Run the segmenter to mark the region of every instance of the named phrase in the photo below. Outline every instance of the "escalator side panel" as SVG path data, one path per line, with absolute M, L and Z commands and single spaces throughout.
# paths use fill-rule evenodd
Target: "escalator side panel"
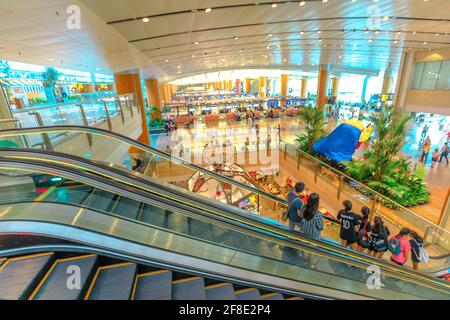
M 137 269 L 137 265 L 133 263 L 125 263 L 121 264 L 104 267 L 99 268 L 95 277 L 86 296 L 86 300 L 128 300 L 130 299 L 134 281 Z
M 60 260 L 56 261 L 43 279 L 38 287 L 33 293 L 30 299 L 35 300 L 76 300 L 80 299 L 88 284 L 98 260 L 96 255 L 87 255 L 89 256 L 78 257 Z M 71 274 L 73 275 L 78 274 L 80 280 L 79 285 L 69 280 Z
M 53 202 L 57 202 L 70 204 L 81 205 L 87 198 L 93 190 L 93 188 L 88 186 L 84 186 L 81 187 L 60 188 L 54 191 L 45 198 L 46 201 Z
M 85 205 L 90 208 L 106 212 L 110 212 L 113 207 L 115 202 L 114 201 L 115 195 L 112 193 L 105 191 L 97 189 L 96 189 L 88 200 Z
M 0 300 L 19 300 L 26 299 L 37 284 L 41 279 L 53 261 L 54 257 L 53 253 L 46 253 L 7 260 L 0 268 Z
M 238 300 L 259 300 L 262 298 L 258 289 L 250 288 L 252 289 L 247 289 L 241 290 L 236 292 L 236 296 Z
M 163 209 L 152 206 L 148 204 L 144 204 L 139 220 L 142 222 L 154 225 L 158 227 L 164 227 L 165 219 L 166 215 L 166 211 Z
M 120 198 L 113 212 L 114 213 L 121 216 L 135 220 L 138 218 L 139 211 L 142 204 L 139 202 L 135 200 L 127 198 Z
M 162 270 L 137 276 L 135 287 L 132 299 L 137 300 L 172 300 L 172 272 L 167 270 Z

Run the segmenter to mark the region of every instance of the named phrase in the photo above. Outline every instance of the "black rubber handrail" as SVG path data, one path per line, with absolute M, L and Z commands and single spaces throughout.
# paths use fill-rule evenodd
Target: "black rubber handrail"
M 10 130 L 0 130 L 0 137 L 5 136 L 3 137 L 21 136 L 25 134 L 36 134 L 58 132 L 75 132 L 95 134 L 109 137 L 120 141 L 157 156 L 175 163 L 180 164 L 194 171 L 199 171 L 220 181 L 238 186 L 251 192 L 280 203 L 287 205 L 287 201 L 284 199 L 238 181 L 218 174 L 180 158 L 170 155 L 155 148 L 151 147 L 120 134 L 97 128 L 91 128 L 80 126 L 47 126 L 49 127 L 26 128 L 22 128 Z

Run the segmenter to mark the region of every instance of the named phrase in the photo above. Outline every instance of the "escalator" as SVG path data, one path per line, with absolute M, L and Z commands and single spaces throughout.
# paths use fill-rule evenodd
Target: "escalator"
M 153 181 L 154 185 L 147 184 L 141 188 L 139 178 L 124 184 L 118 177 L 120 171 L 110 171 L 108 179 L 101 173 L 106 167 L 98 164 L 89 164 L 97 170 L 90 170 L 79 161 L 66 158 L 66 164 L 55 160 L 58 155 L 53 155 L 52 159 L 39 160 L 36 153 L 32 159 L 24 154 L 30 151 L 7 151 L 11 153 L 0 158 L 0 166 L 5 176 L 12 178 L 17 175 L 23 179 L 28 174 L 35 183 L 43 176 L 51 176 L 58 183 L 35 194 L 23 189 L 29 201 L 24 201 L 24 195 L 20 195 L 20 202 L 13 198 L 3 199 L 0 208 L 0 233 L 25 232 L 59 238 L 92 246 L 143 257 L 151 260 L 162 259 L 183 267 L 195 267 L 196 271 L 213 272 L 216 277 L 225 275 L 239 281 L 248 281 L 255 287 L 275 284 L 280 291 L 288 290 L 295 296 L 316 295 L 327 298 L 363 299 L 449 299 L 449 287 L 447 283 L 341 248 L 320 241 L 316 241 L 264 223 L 254 217 L 220 204 L 205 210 L 213 201 L 195 198 L 187 192 L 183 193 L 172 186 L 166 185 Z M 382 286 L 376 291 L 367 287 L 368 276 L 367 267 L 378 266 L 382 275 Z
M 147 264 L 121 260 L 108 256 L 91 253 L 78 253 L 58 251 L 18 255 L 11 256 L 0 261 L 0 300 L 7 300 L 286 300 L 303 300 L 303 298 L 279 292 L 272 292 L 265 289 L 245 286 L 235 283 L 226 282 L 219 280 L 167 269 L 163 269 Z M 80 278 L 73 281 L 67 276 L 79 274 Z

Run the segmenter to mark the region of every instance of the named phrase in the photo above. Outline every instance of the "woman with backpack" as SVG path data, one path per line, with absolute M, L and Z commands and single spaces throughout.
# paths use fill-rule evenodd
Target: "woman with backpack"
M 357 236 L 357 245 L 358 243 L 357 251 L 364 253 L 365 253 L 366 250 L 370 248 L 370 235 L 369 235 L 372 230 L 372 228 L 371 224 L 369 220 L 370 210 L 368 207 L 364 207 L 361 209 L 362 217 L 361 222 Z
M 411 246 L 409 241 L 407 237 L 410 233 L 410 229 L 406 228 L 403 228 L 398 235 L 393 238 L 389 241 L 389 250 L 391 253 L 391 262 L 398 265 L 403 266 L 407 262 L 411 255 Z
M 370 247 L 369 249 L 372 256 L 377 258 L 382 259 L 385 253 L 388 249 L 388 238 L 390 234 L 389 229 L 385 226 L 383 221 L 381 217 L 378 216 L 374 218 L 374 226 L 372 230 L 370 241 Z
M 411 259 L 413 264 L 413 268 L 415 271 L 419 271 L 419 263 L 422 262 L 427 262 L 423 259 L 427 259 L 427 255 L 424 250 L 423 241 L 423 239 L 419 236 L 417 232 L 413 231 L 411 231 L 409 235 L 411 239 L 409 241 L 412 250 L 411 253 Z

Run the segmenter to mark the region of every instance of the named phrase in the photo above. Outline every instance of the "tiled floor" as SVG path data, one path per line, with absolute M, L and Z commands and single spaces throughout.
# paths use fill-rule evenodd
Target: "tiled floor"
M 206 143 L 217 142 L 220 146 L 225 140 L 230 140 L 233 145 L 238 148 L 244 146 L 245 140 L 248 136 L 252 144 L 256 142 L 256 130 L 250 127 L 246 120 L 239 122 L 232 120 L 222 120 L 210 123 L 196 122 L 189 130 L 181 126 L 174 136 L 168 136 L 164 135 L 152 136 L 152 145 L 163 150 L 169 145 L 173 150 L 177 150 L 177 142 L 181 140 L 185 149 L 202 150 Z M 438 164 L 435 168 L 431 169 L 431 156 L 429 156 L 426 166 L 427 176 L 425 180 L 430 186 L 432 197 L 431 201 L 425 205 L 414 207 L 413 210 L 430 220 L 437 223 L 446 200 L 450 183 L 450 166 L 446 167 L 446 163 Z M 281 125 L 281 139 L 291 144 L 304 130 L 298 117 L 283 117 L 275 119 L 259 119 L 261 143 L 265 143 L 267 135 L 270 134 L 272 139 L 272 147 L 275 147 L 278 133 L 276 129 L 279 124 Z M 403 153 L 415 165 L 419 161 L 421 153 L 420 148 L 421 132 L 424 124 L 413 121 L 409 125 L 409 131 Z M 438 123 L 441 118 L 425 122 L 430 125 L 429 135 L 432 141 L 433 151 L 436 146 L 441 148 L 446 139 L 446 124 L 442 131 Z M 367 143 L 355 153 L 355 157 L 360 157 L 368 147 Z M 329 131 L 335 128 L 337 122 L 332 118 L 327 126 Z

